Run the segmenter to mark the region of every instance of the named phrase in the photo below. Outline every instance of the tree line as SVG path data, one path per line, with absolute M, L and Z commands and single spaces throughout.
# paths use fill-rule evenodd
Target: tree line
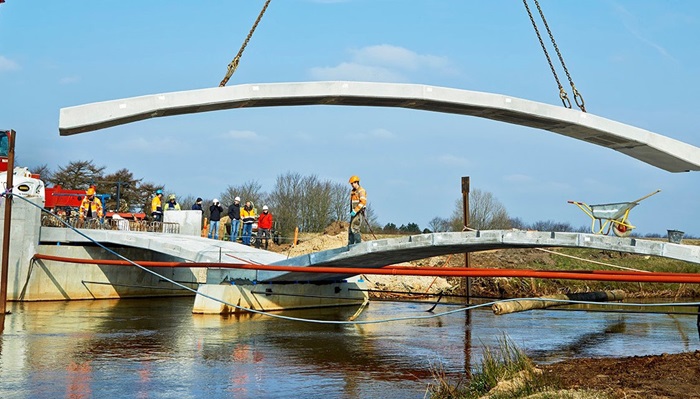
M 295 172 L 286 172 L 277 176 L 271 192 L 264 192 L 260 183 L 255 180 L 250 180 L 237 185 L 228 185 L 218 198 L 225 207 L 232 204 L 235 197 L 241 197 L 242 201 L 251 201 L 259 211 L 266 204 L 272 209 L 275 219 L 275 230 L 284 236 L 290 236 L 296 227 L 305 232 L 321 232 L 334 221 L 348 221 L 350 186 L 313 175 L 305 176 Z M 136 177 L 127 169 L 120 169 L 113 173 L 105 173 L 105 166 L 96 166 L 93 161 L 74 161 L 53 171 L 44 165 L 32 169 L 49 185 L 60 185 L 63 189 L 84 190 L 94 185 L 98 193 L 109 194 L 110 198 L 105 201 L 104 209 L 122 212 L 144 212 L 150 218 L 150 202 L 156 190 L 163 190 L 165 199 L 170 194 L 175 194 L 182 209 L 189 209 L 196 199 L 194 195 L 169 192 L 164 185 L 148 182 Z M 452 213 L 449 217 L 434 216 L 423 230 L 418 224 L 412 222 L 398 226 L 391 222 L 381 225 L 370 201 L 366 210 L 367 224 L 363 227 L 365 231 L 388 234 L 416 234 L 434 232 L 463 231 L 467 229 L 488 230 L 513 228 L 527 230 L 571 232 L 590 232 L 590 225 L 575 228 L 569 224 L 547 220 L 529 224 L 509 215 L 504 205 L 491 193 L 474 188 L 469 194 L 469 226 L 464 226 L 463 208 L 461 196 L 455 201 Z M 209 217 L 209 207 L 212 199 L 204 199 L 204 217 Z M 657 234 L 647 234 L 646 237 L 662 237 Z

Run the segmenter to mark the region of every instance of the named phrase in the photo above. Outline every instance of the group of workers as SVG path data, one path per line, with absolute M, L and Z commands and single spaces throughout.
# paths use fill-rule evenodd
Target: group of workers
M 237 196 L 234 200 L 233 204 L 228 207 L 227 213 L 231 221 L 231 229 L 230 240 L 235 242 L 240 238 L 244 245 L 250 245 L 252 234 L 253 225 L 257 220 L 258 226 L 258 239 L 255 243 L 259 249 L 262 240 L 267 250 L 273 223 L 273 217 L 266 204 L 262 209 L 262 214 L 256 215 L 255 209 L 250 201 L 246 201 L 245 205 L 241 207 L 241 198 Z M 352 175 L 349 180 L 352 189 L 350 195 L 351 208 L 350 213 L 350 224 L 348 236 L 348 244 L 353 245 L 361 242 L 361 227 L 364 220 L 367 201 L 366 192 L 364 188 L 360 186 L 360 178 L 356 175 Z M 79 216 L 81 220 L 95 218 L 103 219 L 103 207 L 100 199 L 96 197 L 94 187 L 89 187 L 79 209 Z M 157 189 L 151 204 L 151 215 L 155 221 L 163 222 L 163 211 L 182 210 L 174 194 L 170 194 L 164 205 L 162 202 L 163 190 Z M 208 238 L 219 239 L 219 223 L 224 210 L 216 197 L 209 208 L 210 214 L 210 221 L 208 231 Z M 202 211 L 202 198 L 197 198 L 191 209 Z M 239 237 L 239 230 L 243 231 Z

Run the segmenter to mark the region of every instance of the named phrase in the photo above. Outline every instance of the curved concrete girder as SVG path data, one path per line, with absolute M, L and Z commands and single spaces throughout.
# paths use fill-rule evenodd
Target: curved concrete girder
M 406 108 L 474 116 L 545 130 L 612 149 L 670 172 L 700 171 L 700 148 L 656 133 L 572 109 L 496 94 L 414 84 L 354 82 L 329 82 L 248 84 L 159 94 L 108 101 L 64 108 L 60 110 L 59 129 L 60 135 L 71 135 L 120 125 L 151 118 L 238 108 L 307 105 L 344 105 Z
M 450 254 L 509 248 L 536 248 L 559 247 L 582 248 L 606 250 L 643 255 L 650 255 L 700 264 L 700 246 L 675 244 L 661 241 L 632 238 L 623 238 L 585 233 L 547 232 L 512 230 L 489 230 L 485 231 L 434 233 L 362 242 L 349 248 L 343 247 L 296 257 L 275 262 L 273 265 L 377 268 L 409 261 Z M 302 281 L 335 281 L 353 277 L 346 274 L 326 274 L 298 272 L 291 272 L 280 275 L 269 272 L 259 271 L 259 281 L 289 282 Z

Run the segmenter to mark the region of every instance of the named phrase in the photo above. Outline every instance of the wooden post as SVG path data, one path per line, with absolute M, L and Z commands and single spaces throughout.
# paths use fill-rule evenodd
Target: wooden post
M 471 324 L 471 310 L 467 310 L 465 316 L 465 331 L 464 354 L 464 360 L 465 362 L 464 369 L 467 376 L 471 378 L 471 347 L 472 343 Z M 469 203 L 470 177 L 466 176 L 461 179 L 462 186 L 463 208 L 463 223 L 465 230 L 469 225 Z M 466 305 L 469 306 L 471 302 L 471 278 L 467 277 L 465 280 Z M 465 252 L 465 267 L 469 268 L 470 261 L 470 256 L 469 252 Z
M 470 181 L 470 177 L 462 177 L 462 186 L 463 208 L 463 220 L 465 228 L 469 227 L 469 201 Z M 467 297 L 467 305 L 471 304 L 470 303 L 471 291 L 471 278 L 467 277 L 465 281 L 466 288 L 465 292 Z M 469 267 L 470 256 L 469 252 L 465 252 L 465 267 Z
M 11 217 L 11 211 L 12 197 L 8 194 L 3 201 L 5 201 L 4 224 L 2 248 L 1 270 L 0 275 L 0 314 L 2 318 L 0 328 L 4 330 L 4 316 L 6 312 L 8 268 L 9 256 Z M 14 157 L 15 131 L 10 130 L 2 133 L 7 135 L 8 141 L 8 167 L 6 173 L 6 188 L 11 191 L 13 185 Z

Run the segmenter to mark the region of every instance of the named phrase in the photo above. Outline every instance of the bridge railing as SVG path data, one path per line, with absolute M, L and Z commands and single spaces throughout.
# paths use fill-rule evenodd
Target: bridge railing
M 179 223 L 161 222 L 142 220 L 114 219 L 107 219 L 103 221 L 97 218 L 82 220 L 76 217 L 69 217 L 62 215 L 42 215 L 41 225 L 48 227 L 67 227 L 63 222 L 75 228 L 82 229 L 117 230 L 126 231 L 160 232 L 165 233 L 176 234 L 180 234 L 180 227 Z

